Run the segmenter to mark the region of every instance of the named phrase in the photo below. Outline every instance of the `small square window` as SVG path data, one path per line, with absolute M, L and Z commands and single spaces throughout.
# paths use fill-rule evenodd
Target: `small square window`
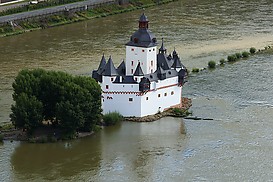
M 131 74 L 133 74 L 133 69 L 131 69 Z
M 174 91 L 173 92 L 172 90 L 171 95 L 174 95 Z
M 142 48 L 142 52 L 145 52 L 144 48 L 143 50 Z
M 133 98 L 129 98 L 129 102 L 132 102 L 133 100 Z
M 148 51 L 151 52 L 151 49 Z
M 158 98 L 159 97 L 162 95 L 158 94 Z
M 114 78 L 111 78 L 111 81 L 114 81 Z
M 106 89 L 109 89 L 109 85 L 106 85 Z
M 133 47 L 131 50 L 132 51 L 134 51 Z
M 134 65 L 134 61 L 131 61 L 131 65 L 133 66 Z
M 164 93 L 164 96 L 167 96 L 167 93 Z
M 150 98 L 146 97 L 146 101 L 147 100 Z
M 154 51 L 155 51 L 154 47 L 153 50 Z

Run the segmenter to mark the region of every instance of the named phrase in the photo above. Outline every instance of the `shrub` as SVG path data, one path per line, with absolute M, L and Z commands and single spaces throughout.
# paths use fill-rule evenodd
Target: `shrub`
M 120 113 L 116 112 L 112 112 L 108 113 L 103 116 L 103 120 L 106 126 L 114 125 L 117 124 L 117 123 L 122 121 L 122 115 Z
M 228 62 L 235 62 L 237 59 L 236 55 L 229 55 L 227 58 Z
M 242 56 L 242 54 L 240 53 L 236 53 L 235 55 L 237 59 L 240 59 Z
M 249 52 L 252 54 L 254 54 L 256 52 L 256 48 L 252 47 L 251 47 Z
M 249 57 L 249 52 L 244 51 L 243 53 L 242 51 L 242 57 L 245 58 Z
M 224 60 L 226 59 L 221 59 L 220 61 L 220 65 L 224 65 L 226 61 Z
M 208 62 L 208 67 L 212 69 L 216 67 L 216 65 L 215 61 L 212 60 Z
M 199 68 L 193 68 L 192 71 L 194 73 L 198 73 L 199 72 Z
M 3 142 L 4 136 L 4 135 L 0 133 L 0 142 Z

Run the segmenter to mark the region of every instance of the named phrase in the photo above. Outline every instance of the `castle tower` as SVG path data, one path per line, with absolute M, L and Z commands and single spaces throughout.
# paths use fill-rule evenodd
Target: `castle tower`
M 139 21 L 139 29 L 131 36 L 130 40 L 126 45 L 126 75 L 133 75 L 135 72 L 138 65 L 139 63 L 144 75 L 145 74 L 149 74 L 155 72 L 157 68 L 157 60 L 156 62 L 157 54 L 157 46 L 156 48 L 157 43 L 156 39 L 154 35 L 148 28 L 149 22 L 147 18 L 143 13 L 140 18 Z

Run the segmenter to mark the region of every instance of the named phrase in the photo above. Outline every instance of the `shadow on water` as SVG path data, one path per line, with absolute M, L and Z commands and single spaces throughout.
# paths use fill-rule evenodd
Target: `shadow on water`
M 75 175 L 85 172 L 90 171 L 96 172 L 100 166 L 101 156 L 100 134 L 98 132 L 96 135 L 85 138 L 72 141 L 67 141 L 55 143 L 43 144 L 37 144 L 23 143 L 16 148 L 11 158 L 11 161 L 17 176 L 17 179 L 25 180 L 29 180 L 42 178 L 44 180 L 48 180 L 62 178 L 70 178 Z

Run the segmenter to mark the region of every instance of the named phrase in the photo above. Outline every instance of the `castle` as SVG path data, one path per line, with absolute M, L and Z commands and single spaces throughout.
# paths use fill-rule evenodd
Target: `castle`
M 141 117 L 158 113 L 172 107 L 177 107 L 181 106 L 182 88 L 186 74 L 186 69 L 181 62 L 175 49 L 171 54 L 167 55 L 167 51 L 164 45 L 163 38 L 158 54 L 157 51 L 157 40 L 153 33 L 148 28 L 149 22 L 144 13 L 140 16 L 139 23 L 139 29 L 131 36 L 130 40 L 126 45 L 126 59 L 116 69 L 114 65 L 111 56 L 106 63 L 105 55 L 103 55 L 98 68 L 92 72 L 92 77 L 100 84 L 102 91 L 102 108 L 104 114 L 115 111 L 126 117 Z

